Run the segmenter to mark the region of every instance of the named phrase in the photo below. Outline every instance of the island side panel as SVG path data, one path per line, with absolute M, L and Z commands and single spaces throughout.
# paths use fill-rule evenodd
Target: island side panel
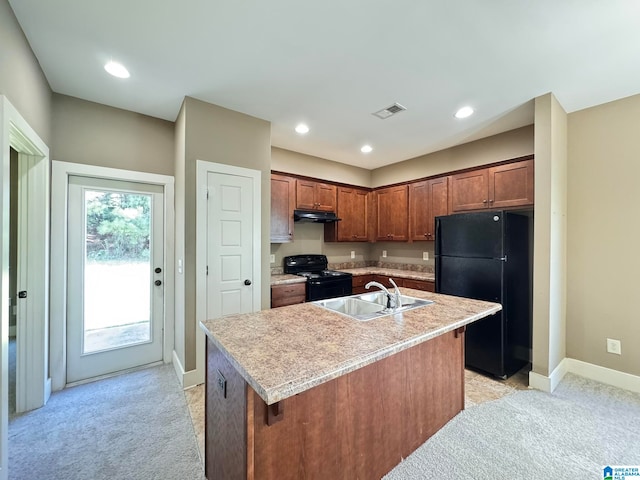
M 254 425 L 253 434 L 255 479 L 327 479 L 380 478 L 411 453 L 464 408 L 464 333 L 450 332 L 381 360 L 283 401 L 283 419 L 269 426 L 266 421 L 267 407 L 262 399 L 253 391 L 254 411 Z
M 205 396 L 205 474 L 208 480 L 222 479 L 227 480 L 238 480 L 247 478 L 247 384 L 212 341 L 207 338 L 207 352 Z

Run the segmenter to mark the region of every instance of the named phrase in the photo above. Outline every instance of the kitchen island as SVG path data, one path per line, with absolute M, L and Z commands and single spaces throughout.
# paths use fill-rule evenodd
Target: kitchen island
M 402 288 L 402 294 L 435 301 L 431 305 L 365 322 L 361 322 L 309 303 L 206 321 L 200 324 L 207 336 L 205 471 L 208 479 L 379 479 L 425 441 L 464 408 L 464 328 L 468 324 L 499 311 L 501 305 Z

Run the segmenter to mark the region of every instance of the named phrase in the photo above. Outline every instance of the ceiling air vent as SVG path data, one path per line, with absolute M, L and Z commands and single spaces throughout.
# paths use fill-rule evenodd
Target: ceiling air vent
M 386 108 L 372 114 L 381 119 L 385 119 L 399 112 L 406 110 L 407 108 L 397 103 L 396 103 Z

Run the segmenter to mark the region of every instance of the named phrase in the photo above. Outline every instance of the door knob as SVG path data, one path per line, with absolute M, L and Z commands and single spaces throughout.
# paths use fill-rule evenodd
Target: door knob
M 244 285 L 248 285 L 247 286 L 251 285 L 252 281 L 251 283 L 251 280 L 247 279 L 244 281 Z
M 154 271 L 158 274 L 162 272 L 162 269 L 160 267 L 156 267 Z
M 157 280 L 153 283 L 157 286 L 160 286 L 162 284 L 161 280 Z

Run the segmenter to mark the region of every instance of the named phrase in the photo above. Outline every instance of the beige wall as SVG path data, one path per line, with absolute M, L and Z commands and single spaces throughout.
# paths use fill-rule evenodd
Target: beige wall
M 59 94 L 53 94 L 52 123 L 53 138 L 50 155 L 55 160 L 167 175 L 174 175 L 174 123 L 163 120 Z
M 7 0 L 0 0 L 0 95 L 5 95 L 11 103 L 47 145 L 51 146 L 51 89 L 19 25 Z
M 283 149 L 275 147 L 271 147 L 271 170 L 318 178 L 329 181 L 354 185 L 369 187 L 371 182 L 371 171 L 363 168 L 352 166 L 329 160 Z
M 568 232 L 567 353 L 568 357 L 640 376 L 640 322 L 637 301 L 640 290 L 640 257 L 638 253 L 640 189 L 637 184 L 640 177 L 640 138 L 638 127 L 640 115 L 640 94 L 631 97 L 573 113 L 568 116 L 569 155 L 568 198 Z M 606 353 L 606 337 L 622 340 L 622 356 Z
M 183 102 L 175 123 L 175 159 L 174 168 L 175 190 L 174 204 L 175 208 L 175 278 L 174 349 L 184 369 L 185 361 L 185 274 L 178 271 L 178 261 L 183 262 L 185 255 L 185 223 L 186 161 L 185 154 L 186 130 L 185 105 Z
M 532 154 L 534 150 L 533 126 L 531 125 L 500 134 L 464 144 L 376 169 L 371 172 L 371 188 L 439 174 L 515 158 Z
M 195 316 L 195 213 L 197 185 L 196 180 L 196 159 L 257 170 L 262 173 L 262 210 L 261 215 L 262 253 L 262 265 L 261 292 L 263 308 L 268 308 L 270 304 L 269 236 L 270 232 L 270 178 L 271 160 L 270 137 L 270 123 L 266 121 L 187 97 L 183 102 L 184 128 L 185 189 L 184 194 L 184 229 L 185 241 L 184 250 L 177 255 L 184 255 L 185 262 L 184 285 L 184 330 L 185 358 L 184 367 L 186 371 L 196 369 L 196 334 L 197 324 Z
M 566 262 L 567 146 L 567 115 L 551 93 L 535 99 L 535 192 L 534 247 L 533 308 L 533 372 L 548 377 L 565 357 Z

